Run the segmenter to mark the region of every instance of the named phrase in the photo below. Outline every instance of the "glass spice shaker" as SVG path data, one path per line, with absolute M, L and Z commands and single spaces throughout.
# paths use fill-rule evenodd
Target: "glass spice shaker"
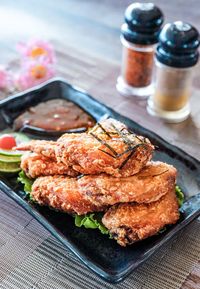
M 173 23 L 166 24 L 162 30 L 159 37 L 159 42 L 156 53 L 156 72 L 155 91 L 148 101 L 147 110 L 150 114 L 161 118 L 168 122 L 175 123 L 181 122 L 189 116 L 190 112 L 189 99 L 191 95 L 193 69 L 199 58 L 198 47 L 200 43 L 199 34 L 196 28 L 189 24 L 181 21 L 177 21 Z
M 153 89 L 152 78 L 154 63 L 154 51 L 155 45 L 158 41 L 158 37 L 164 18 L 161 10 L 152 3 L 133 3 L 125 10 L 125 22 L 121 28 L 121 41 L 123 46 L 122 67 L 121 76 L 118 77 L 116 88 L 121 94 L 129 96 L 132 95 L 142 97 L 146 97 L 150 95 Z

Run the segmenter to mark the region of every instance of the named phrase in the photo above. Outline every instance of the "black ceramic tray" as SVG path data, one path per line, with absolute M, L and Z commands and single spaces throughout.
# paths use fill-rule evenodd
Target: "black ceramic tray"
M 184 191 L 186 198 L 185 202 L 182 208 L 182 213 L 180 221 L 175 225 L 170 227 L 163 233 L 125 248 L 120 247 L 115 241 L 110 239 L 96 230 L 92 230 L 75 227 L 73 218 L 66 214 L 56 212 L 45 207 L 41 207 L 29 203 L 26 199 L 25 194 L 16 184 L 12 179 L 3 179 L 1 176 L 0 185 L 0 189 L 12 198 L 33 216 L 59 240 L 68 248 L 87 266 L 100 276 L 110 282 L 117 282 L 123 279 L 137 267 L 142 263 L 178 232 L 194 219 L 200 215 L 200 162 L 181 150 L 167 142 L 154 133 L 142 127 L 133 121 L 120 115 L 103 104 L 94 99 L 85 92 L 74 87 L 59 79 L 55 79 L 24 93 L 19 94 L 8 98 L 0 102 L 0 129 L 4 129 L 11 125 L 15 117 L 27 108 L 45 100 L 56 98 L 62 98 L 70 100 L 76 103 L 93 116 L 97 121 L 104 117 L 113 117 L 127 124 L 130 129 L 149 138 L 158 148 L 155 153 L 154 159 L 164 161 L 175 166 L 179 170 L 178 183 Z

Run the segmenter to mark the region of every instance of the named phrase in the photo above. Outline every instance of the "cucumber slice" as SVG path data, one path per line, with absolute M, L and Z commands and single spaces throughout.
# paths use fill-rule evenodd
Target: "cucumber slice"
M 14 173 L 19 172 L 21 168 L 20 169 L 20 164 L 18 163 L 7 163 L 0 161 L 0 172 L 3 173 Z
M 7 155 L 0 154 L 0 162 L 13 163 L 17 163 L 17 162 L 19 163 L 21 161 L 21 157 L 16 155 L 11 155 L 7 156 Z
M 13 172 L 9 171 L 7 171 L 1 172 L 0 170 L 0 175 L 4 176 L 5 177 L 10 177 L 8 178 L 12 177 L 16 177 L 16 175 L 18 175 L 21 169 L 21 168 L 17 169 L 12 171 Z
M 23 153 L 21 151 L 17 151 L 7 150 L 0 149 L 0 155 L 5 156 L 12 156 L 21 157 Z
M 14 169 L 11 171 L 0 171 L 0 175 L 1 174 L 8 177 L 9 175 L 9 177 L 14 176 L 20 172 L 21 168 L 17 168 L 19 169 Z

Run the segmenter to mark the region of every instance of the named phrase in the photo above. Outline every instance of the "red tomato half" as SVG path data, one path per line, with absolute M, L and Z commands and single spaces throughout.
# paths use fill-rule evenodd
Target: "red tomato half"
M 0 139 L 0 147 L 1 149 L 10 150 L 14 147 L 16 146 L 16 142 L 15 138 L 11 135 L 7 134 L 5 134 L 1 136 Z

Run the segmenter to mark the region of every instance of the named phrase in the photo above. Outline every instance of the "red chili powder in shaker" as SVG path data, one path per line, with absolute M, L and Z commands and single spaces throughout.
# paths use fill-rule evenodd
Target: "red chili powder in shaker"
M 128 85 L 135 87 L 143 87 L 147 86 L 151 84 L 153 67 L 154 63 L 154 51 L 142 51 L 133 50 L 132 48 L 124 47 L 124 51 L 123 62 L 124 62 L 123 69 L 123 75 L 124 79 Z

